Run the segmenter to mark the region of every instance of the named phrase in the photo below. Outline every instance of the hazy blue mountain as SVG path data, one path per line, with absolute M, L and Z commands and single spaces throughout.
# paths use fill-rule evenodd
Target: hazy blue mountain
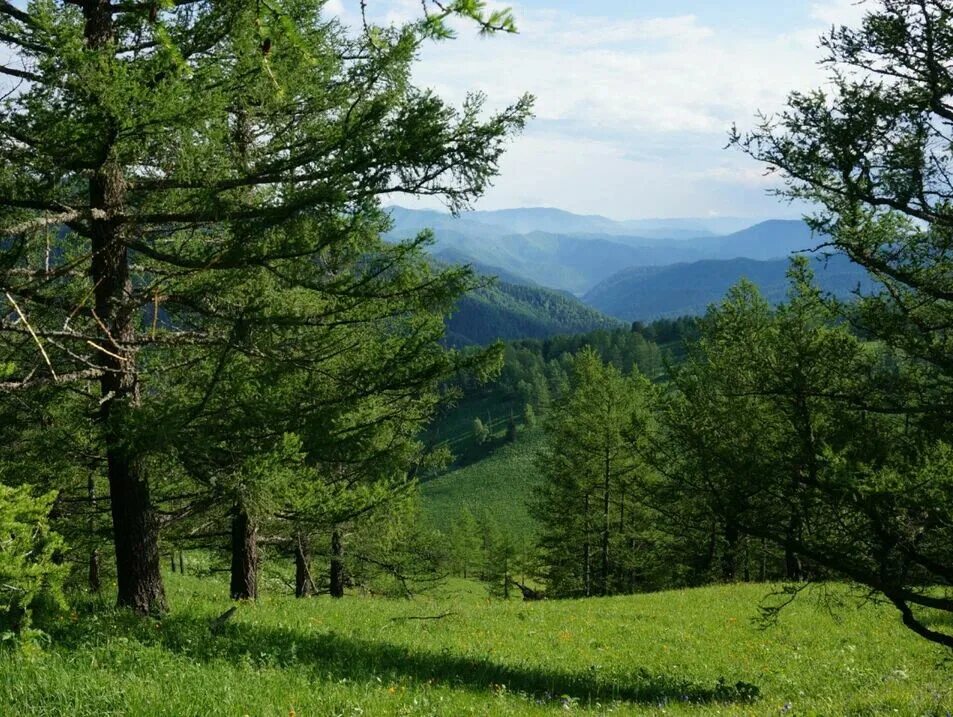
M 610 235 L 640 236 L 649 239 L 684 239 L 729 234 L 754 225 L 757 220 L 751 219 L 718 217 L 702 218 L 645 219 L 618 221 L 596 215 L 579 215 L 555 208 L 527 208 L 465 212 L 456 218 L 445 212 L 429 210 L 417 210 L 393 206 L 387 208 L 395 222 L 395 233 L 400 239 L 415 234 L 425 228 L 431 228 L 437 231 L 446 230 L 470 236 L 479 234 L 495 236 L 541 232 L 557 234 Z
M 712 235 L 725 235 L 740 231 L 756 224 L 758 220 L 748 218 L 726 217 L 711 217 L 707 218 L 685 218 L 628 220 L 619 222 L 624 233 L 653 238 L 696 238 Z
M 477 273 L 489 277 L 494 277 L 505 283 L 528 286 L 539 286 L 536 282 L 510 271 L 498 267 L 474 260 L 465 254 L 452 248 L 432 253 L 433 258 L 442 263 L 450 265 L 468 265 Z
M 784 259 L 761 261 L 745 258 L 725 260 L 705 260 L 692 263 L 650 267 L 632 267 L 621 271 L 602 282 L 585 295 L 584 302 L 604 313 L 626 321 L 646 321 L 663 318 L 703 314 L 709 305 L 722 299 L 729 288 L 744 277 L 755 283 L 770 302 L 777 303 L 784 299 L 788 288 L 786 276 L 790 260 Z M 876 285 L 863 269 L 840 254 L 827 257 L 814 256 L 811 262 L 821 289 L 842 299 L 859 287 L 868 293 Z
M 820 242 L 802 221 L 766 221 L 727 235 L 710 235 L 692 238 L 666 238 L 610 233 L 624 225 L 650 231 L 652 219 L 621 224 L 602 217 L 580 216 L 554 209 L 526 209 L 467 213 L 458 218 L 439 212 L 391 208 L 395 227 L 388 236 L 392 240 L 408 239 L 428 227 L 434 231 L 435 240 L 429 249 L 432 255 L 457 263 L 468 263 L 478 267 L 496 267 L 498 274 L 511 283 L 531 283 L 582 295 L 620 270 L 632 267 L 659 266 L 713 259 L 747 258 L 760 260 L 779 259 L 816 247 Z M 673 232 L 703 230 L 698 224 L 703 220 L 679 219 L 668 229 Z
M 745 258 L 766 260 L 786 257 L 793 253 L 817 248 L 824 239 L 812 235 L 810 228 L 801 220 L 769 220 L 755 225 L 730 235 L 687 242 L 691 246 L 697 248 L 709 258 L 717 259 Z

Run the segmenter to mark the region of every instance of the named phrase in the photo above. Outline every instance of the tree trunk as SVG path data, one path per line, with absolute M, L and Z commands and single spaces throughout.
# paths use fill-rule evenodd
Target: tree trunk
M 344 553 L 342 538 L 340 531 L 336 529 L 332 532 L 331 541 L 330 584 L 330 595 L 335 598 L 344 598 L 345 576 L 343 557 Z
M 130 349 L 137 307 L 129 301 L 132 290 L 127 249 L 122 236 L 122 222 L 115 217 L 125 204 L 125 182 L 112 154 L 117 128 L 109 116 L 104 119 L 102 143 L 102 164 L 92 171 L 89 181 L 91 270 L 97 323 L 102 327 L 96 353 L 96 363 L 102 370 L 100 420 L 103 425 L 117 568 L 118 604 L 144 614 L 165 610 L 166 604 L 160 569 L 158 521 L 152 507 L 148 483 L 128 439 L 129 414 L 138 406 L 138 388 L 134 350 Z M 85 20 L 84 34 L 88 47 L 93 51 L 108 48 L 114 40 L 113 7 L 109 0 L 87 0 L 82 6 Z
M 180 574 L 185 575 L 184 558 L 184 551 L 180 550 L 178 555 L 179 561 L 179 570 Z
M 176 572 L 176 555 L 174 549 L 170 553 L 170 564 L 171 572 L 174 573 Z
M 742 538 L 743 552 L 743 578 L 744 582 L 750 582 L 751 578 L 750 565 L 750 560 L 749 541 L 747 537 Z
M 795 542 L 798 539 L 800 531 L 800 522 L 799 517 L 795 510 L 790 518 L 786 533 L 785 552 L 785 563 L 786 579 L 797 582 L 802 580 L 802 567 L 800 559 L 794 548 Z
M 609 449 L 606 447 L 604 458 L 603 503 L 602 508 L 603 514 L 601 542 L 601 561 L 600 594 L 604 596 L 609 593 L 609 550 L 610 528 L 610 481 L 611 475 Z
M 510 594 L 510 580 L 508 558 L 505 554 L 503 560 L 503 596 L 505 600 L 509 600 Z
M 118 605 L 131 608 L 142 615 L 165 611 L 166 607 L 165 593 L 160 570 L 160 558 L 157 521 L 151 503 L 148 486 L 128 461 L 115 456 L 116 451 L 111 449 L 107 452 L 117 573 Z
M 94 546 L 90 553 L 88 567 L 88 584 L 90 592 L 98 594 L 101 589 L 100 554 L 98 547 L 95 547 L 97 542 L 96 529 L 96 518 L 97 504 L 95 492 L 95 482 L 93 474 L 91 472 L 87 481 L 87 486 L 90 508 L 89 531 L 91 540 Z
M 90 553 L 88 569 L 88 582 L 89 588 L 92 593 L 99 593 L 101 589 L 100 560 L 100 553 L 98 549 L 95 549 Z
M 584 593 L 586 597 L 591 596 L 591 551 L 589 535 L 589 496 L 587 493 L 584 499 L 584 521 L 583 525 L 584 529 L 583 560 Z
M 767 541 L 763 537 L 760 542 L 760 556 L 759 571 L 759 581 L 764 583 L 767 579 Z
M 722 555 L 722 579 L 726 582 L 731 582 L 735 581 L 737 574 L 737 566 L 739 533 L 737 525 L 733 519 L 729 518 L 725 521 L 724 534 L 725 546 Z
M 314 592 L 314 586 L 310 570 L 310 554 L 307 536 L 301 533 L 296 536 L 295 555 L 295 593 L 296 597 L 301 598 L 311 596 Z
M 232 516 L 231 575 L 230 592 L 233 600 L 258 599 L 258 560 L 257 529 L 248 513 L 243 506 L 235 506 Z

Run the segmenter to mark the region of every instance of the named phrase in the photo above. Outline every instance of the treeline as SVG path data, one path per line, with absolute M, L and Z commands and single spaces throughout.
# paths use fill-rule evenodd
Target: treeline
M 503 365 L 499 378 L 486 384 L 472 375 L 462 373 L 449 386 L 462 392 L 465 398 L 496 395 L 500 402 L 515 402 L 522 409 L 529 405 L 537 412 L 546 410 L 552 401 L 565 391 L 574 357 L 584 348 L 592 350 L 600 359 L 627 374 L 636 368 L 643 374 L 655 380 L 664 379 L 667 365 L 682 359 L 687 343 L 698 333 L 698 318 L 684 317 L 674 320 L 660 320 L 647 325 L 638 323 L 626 328 L 602 329 L 580 334 L 562 335 L 542 340 L 523 340 L 508 342 L 503 347 Z
M 949 636 L 934 629 L 930 611 L 951 611 L 953 604 L 940 586 L 949 585 L 953 553 L 953 453 L 944 424 L 945 408 L 924 402 L 941 377 L 927 365 L 884 341 L 860 340 L 846 319 L 857 318 L 870 307 L 834 305 L 817 290 L 805 259 L 792 263 L 789 300 L 774 310 L 751 283 L 742 282 L 700 322 L 700 338 L 689 346 L 687 360 L 670 369 L 668 382 L 655 385 L 638 372 L 624 373 L 587 347 L 572 360 L 567 393 L 555 401 L 546 421 L 547 446 L 537 463 L 544 480 L 532 513 L 540 525 L 540 577 L 552 596 L 580 597 L 743 580 L 783 580 L 790 583 L 847 578 L 880 594 L 899 608 L 907 626 L 945 645 Z

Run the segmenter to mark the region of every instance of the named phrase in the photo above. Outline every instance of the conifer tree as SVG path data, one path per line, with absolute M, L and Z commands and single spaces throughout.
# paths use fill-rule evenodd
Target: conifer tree
M 120 604 L 142 612 L 162 610 L 166 603 L 159 568 L 159 529 L 166 520 L 156 478 L 182 432 L 208 418 L 210 407 L 229 403 L 219 398 L 232 363 L 280 361 L 292 328 L 339 327 L 367 308 L 377 318 L 448 299 L 467 287 L 466 277 L 454 272 L 437 277 L 392 272 L 420 243 L 383 247 L 377 236 L 388 224 L 377 207 L 381 197 L 398 193 L 433 195 L 458 210 L 481 193 L 494 173 L 507 136 L 521 127 L 530 108 L 528 99 L 487 117 L 480 96 L 471 96 L 459 111 L 409 83 L 410 66 L 423 38 L 446 35 L 445 12 L 405 27 L 352 33 L 322 16 L 320 0 L 146 3 L 110 3 L 94 0 L 63 4 L 35 0 L 24 7 L 0 3 L 0 29 L 15 55 L 0 71 L 15 86 L 0 106 L 0 286 L 3 296 L 4 361 L 14 367 L 1 386 L 6 392 L 73 391 L 85 396 L 94 413 L 109 492 Z M 310 344 L 313 365 L 343 349 L 330 331 Z M 485 30 L 508 23 L 506 15 L 487 16 L 473 3 L 454 3 L 446 9 L 486 19 Z M 174 402 L 162 390 L 187 374 L 205 383 L 202 392 L 179 391 Z M 387 308 L 395 289 L 407 300 Z

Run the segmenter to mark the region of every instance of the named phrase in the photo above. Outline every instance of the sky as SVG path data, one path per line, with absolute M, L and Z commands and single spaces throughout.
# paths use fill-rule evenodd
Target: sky
M 805 207 L 790 206 L 767 194 L 771 179 L 764 176 L 764 168 L 735 149 L 725 149 L 729 127 L 752 128 L 758 110 L 769 113 L 781 109 L 788 92 L 823 84 L 818 37 L 833 24 L 854 24 L 864 13 L 864 1 L 850 0 L 516 0 L 505 4 L 515 11 L 519 34 L 482 37 L 471 27 L 461 26 L 457 39 L 425 45 L 415 73 L 417 84 L 432 88 L 449 101 L 459 103 L 469 90 L 485 92 L 490 107 L 503 107 L 526 91 L 536 96 L 536 117 L 510 145 L 494 185 L 476 205 L 477 209 L 546 206 L 619 219 L 693 216 L 796 217 Z M 420 0 L 367 0 L 375 20 L 398 23 L 420 12 Z M 354 22 L 360 0 L 330 0 L 327 8 Z

